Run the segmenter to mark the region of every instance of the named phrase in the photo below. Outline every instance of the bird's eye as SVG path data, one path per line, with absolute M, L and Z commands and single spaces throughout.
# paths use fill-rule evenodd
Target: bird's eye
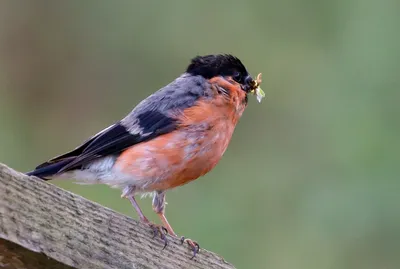
M 242 76 L 240 72 L 236 71 L 233 75 L 232 77 L 235 81 L 240 82 L 242 80 Z

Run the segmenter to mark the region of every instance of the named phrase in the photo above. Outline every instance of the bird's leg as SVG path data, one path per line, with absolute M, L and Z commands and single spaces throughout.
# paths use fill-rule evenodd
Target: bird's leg
M 140 219 L 140 221 L 144 222 L 145 223 L 150 223 L 149 221 L 144 215 L 142 211 L 134 197 L 135 191 L 135 187 L 133 186 L 126 186 L 123 190 L 121 196 L 121 198 L 126 198 L 130 201 L 136 212 L 137 212 Z
M 138 215 L 141 221 L 145 223 L 150 223 L 150 222 L 145 216 L 142 211 L 133 195 L 129 196 L 127 198 L 131 203 Z
M 182 245 L 185 241 L 187 243 L 193 252 L 193 256 L 190 259 L 192 260 L 196 255 L 199 252 L 200 248 L 200 247 L 198 243 L 190 239 L 188 239 L 183 236 L 181 238 L 181 243 Z
M 177 236 L 173 230 L 165 216 L 165 203 L 166 205 L 165 198 L 165 192 L 163 191 L 156 191 L 154 197 L 153 196 L 153 201 L 152 203 L 153 209 L 159 217 L 162 223 L 167 230 L 170 235 Z
M 167 230 L 169 234 L 174 236 L 177 237 L 176 233 L 174 231 L 168 221 L 165 215 L 165 192 L 163 191 L 157 191 L 154 196 L 152 206 L 153 204 L 153 209 L 159 217 L 164 226 Z M 182 235 L 181 240 L 182 245 L 185 241 L 188 244 L 193 252 L 193 256 L 190 258 L 193 259 L 199 251 L 200 248 L 198 243 L 190 239 L 186 239 Z
M 163 227 L 164 226 L 157 225 L 151 222 L 146 218 L 134 197 L 134 189 L 131 187 L 127 187 L 130 189 L 128 190 L 124 190 L 122 197 L 126 197 L 131 203 L 138 215 L 141 222 L 145 223 L 151 227 L 153 231 L 153 237 L 157 236 L 159 234 L 162 240 L 164 240 L 164 245 L 163 249 L 168 245 L 168 241 L 166 235 L 164 234 L 168 233 L 168 230 Z

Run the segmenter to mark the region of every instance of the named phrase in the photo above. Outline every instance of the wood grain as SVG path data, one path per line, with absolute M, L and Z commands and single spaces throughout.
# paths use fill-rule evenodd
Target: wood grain
M 129 268 L 217 268 L 226 269 L 234 267 L 216 254 L 202 249 L 194 259 L 190 261 L 191 253 L 186 245 L 180 245 L 179 239 L 168 237 L 169 245 L 163 250 L 163 241 L 158 238 L 152 238 L 150 228 L 130 218 L 34 177 L 29 177 L 0 164 L 0 239 L 0 268 L 116 268 L 120 269 Z M 14 261 L 15 266 L 9 261 Z

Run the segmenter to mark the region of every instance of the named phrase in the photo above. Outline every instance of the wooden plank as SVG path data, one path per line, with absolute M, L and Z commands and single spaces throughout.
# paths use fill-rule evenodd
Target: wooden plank
M 0 164 L 0 239 L 0 268 L 11 259 L 15 261 L 17 256 L 27 265 L 23 267 L 2 267 L 9 268 L 41 268 L 33 266 L 51 262 L 52 266 L 42 266 L 42 268 L 146 268 L 215 268 L 226 269 L 234 267 L 216 254 L 202 249 L 194 259 L 190 261 L 191 253 L 186 245 L 181 245 L 179 239 L 168 236 L 169 244 L 163 251 L 163 240 L 151 237 L 151 229 L 145 225 L 93 202 L 34 177 L 29 177 Z

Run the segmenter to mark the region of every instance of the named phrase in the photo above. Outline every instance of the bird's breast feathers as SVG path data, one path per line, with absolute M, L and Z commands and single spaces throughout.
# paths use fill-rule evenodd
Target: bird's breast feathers
M 159 136 L 147 142 L 136 145 L 131 147 L 126 150 L 118 157 L 114 166 L 114 170 L 134 180 L 139 188 L 146 191 L 167 189 L 182 185 L 203 175 L 210 171 L 220 160 L 228 145 L 234 130 L 235 124 L 225 117 L 217 116 L 209 113 L 206 121 L 201 120 L 195 123 L 196 120 L 207 114 L 201 113 L 201 115 L 194 114 L 189 108 L 190 115 L 183 114 L 186 118 L 178 129 L 165 135 Z M 199 113 L 204 112 L 198 109 Z M 186 123 L 190 120 L 190 124 Z

